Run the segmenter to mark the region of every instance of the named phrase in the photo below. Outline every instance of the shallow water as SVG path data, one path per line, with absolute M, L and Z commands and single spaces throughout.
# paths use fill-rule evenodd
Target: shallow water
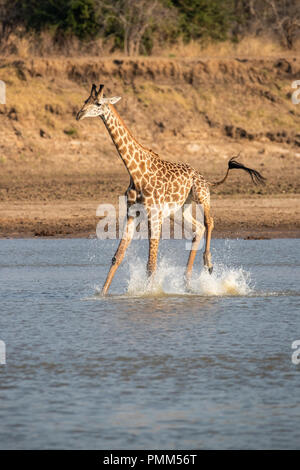
M 300 365 L 292 362 L 292 342 L 300 339 L 299 305 L 300 301 L 299 264 L 300 240 L 267 240 L 255 241 L 233 240 L 213 240 L 214 274 L 210 276 L 201 270 L 201 254 L 196 260 L 191 289 L 187 293 L 183 281 L 183 273 L 188 254 L 184 241 L 162 241 L 160 248 L 159 266 L 155 283 L 150 288 L 145 275 L 147 241 L 134 241 L 114 280 L 108 298 L 101 298 L 98 293 L 107 273 L 117 242 L 84 239 L 62 240 L 0 240 L 0 296 L 1 300 L 0 337 L 6 344 L 6 365 L 0 365 L 0 449 L 7 449 L 243 449 L 300 448 Z

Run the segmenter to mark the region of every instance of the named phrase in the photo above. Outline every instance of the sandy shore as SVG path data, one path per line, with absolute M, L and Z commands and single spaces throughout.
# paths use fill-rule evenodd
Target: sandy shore
M 300 238 L 300 195 L 288 195 L 284 197 L 280 196 L 241 197 L 215 196 L 212 201 L 212 212 L 215 222 L 214 237 L 223 238 L 243 238 L 247 239 L 266 238 Z M 96 227 L 100 219 L 96 215 L 97 208 L 101 202 L 93 200 L 67 201 L 0 201 L 0 238 L 40 237 L 54 237 L 58 238 L 67 237 L 96 237 Z

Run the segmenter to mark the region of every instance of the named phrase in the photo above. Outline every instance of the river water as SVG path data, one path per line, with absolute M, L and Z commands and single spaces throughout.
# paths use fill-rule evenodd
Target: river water
M 292 349 L 292 343 L 300 339 L 300 240 L 213 240 L 214 271 L 212 276 L 202 271 L 202 255 L 197 256 L 190 292 L 186 291 L 183 279 L 184 268 L 188 255 L 184 241 L 167 240 L 161 241 L 157 276 L 154 285 L 148 286 L 145 273 L 147 242 L 143 240 L 133 242 L 106 298 L 99 297 L 99 290 L 106 276 L 117 241 L 89 239 L 51 240 L 47 239 L 0 240 L 0 339 L 6 346 L 6 364 L 0 364 L 0 449 L 285 449 L 300 448 L 300 366 L 296 349 Z

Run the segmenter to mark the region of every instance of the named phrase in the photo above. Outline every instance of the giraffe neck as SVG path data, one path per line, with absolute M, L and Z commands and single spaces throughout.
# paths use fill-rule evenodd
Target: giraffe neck
M 140 174 L 140 165 L 143 169 L 146 161 L 151 159 L 151 153 L 140 145 L 134 138 L 124 123 L 114 107 L 108 104 L 105 113 L 101 117 L 124 164 L 133 180 L 136 180 L 135 174 Z

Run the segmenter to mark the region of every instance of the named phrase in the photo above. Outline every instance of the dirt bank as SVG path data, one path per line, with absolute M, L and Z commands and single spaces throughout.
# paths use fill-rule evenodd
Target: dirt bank
M 216 196 L 212 202 L 212 212 L 215 222 L 214 237 L 239 238 L 300 238 L 300 197 L 289 196 L 285 197 L 257 197 L 237 198 Z M 96 237 L 96 227 L 100 219 L 95 214 L 100 201 L 93 200 L 65 201 L 26 201 L 0 202 L 0 237 L 33 237 L 37 236 L 56 237 Z
M 217 180 L 225 173 L 228 158 L 239 153 L 241 161 L 259 170 L 268 179 L 265 187 L 253 186 L 249 176 L 233 171 L 225 185 L 215 189 L 213 199 L 216 223 L 215 236 L 299 236 L 300 107 L 291 102 L 292 82 L 300 77 L 299 57 L 205 59 L 201 58 L 184 60 L 154 58 L 122 59 L 84 58 L 79 59 L 42 59 L 0 58 L 0 79 L 5 81 L 7 90 L 6 105 L 0 105 L 0 236 L 74 236 L 94 233 L 97 220 L 94 212 L 100 202 L 117 202 L 117 196 L 124 193 L 128 184 L 128 175 L 101 121 L 95 118 L 77 123 L 74 116 L 88 95 L 91 83 L 104 82 L 107 95 L 121 95 L 123 99 L 117 105 L 118 110 L 126 123 L 138 140 L 168 160 L 188 162 L 210 180 Z

